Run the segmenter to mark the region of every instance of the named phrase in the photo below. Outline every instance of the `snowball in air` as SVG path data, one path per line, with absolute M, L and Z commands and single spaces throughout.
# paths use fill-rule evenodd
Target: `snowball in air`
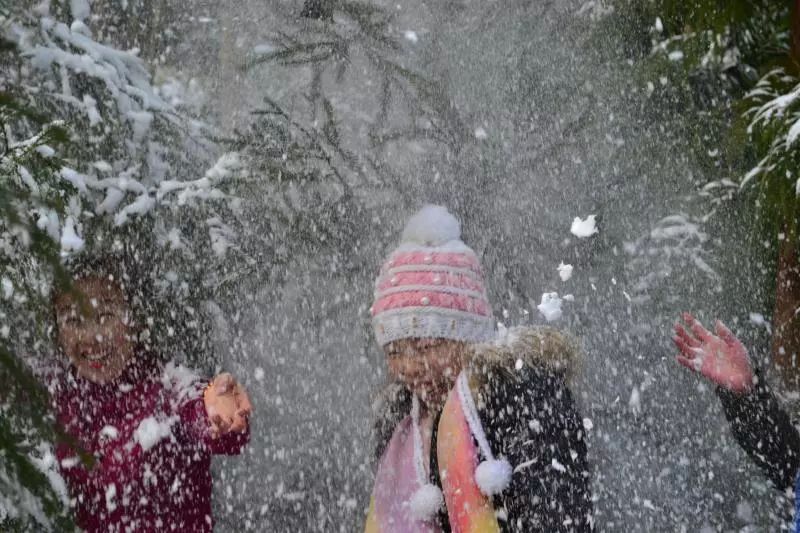
M 589 215 L 584 221 L 579 217 L 575 217 L 572 223 L 570 230 L 572 234 L 579 238 L 587 238 L 599 232 L 596 226 L 595 215 Z
M 416 244 L 424 246 L 440 246 L 448 242 L 460 240 L 460 222 L 443 206 L 428 204 L 410 218 L 402 234 L 402 242 Z
M 628 404 L 631 410 L 634 414 L 638 414 L 641 410 L 641 398 L 639 388 L 634 386 L 631 393 Z
M 119 434 L 119 430 L 115 426 L 109 425 L 105 425 L 99 432 L 100 437 L 107 439 L 114 440 L 118 438 Z
M 474 135 L 476 139 L 481 140 L 488 138 L 488 134 L 484 128 L 482 127 L 477 127 L 474 131 Z
M 107 486 L 105 493 L 106 503 L 106 507 L 109 512 L 113 512 L 117 507 L 116 502 L 116 498 L 117 494 L 116 485 L 112 483 Z
M 561 310 L 562 301 L 556 292 L 550 293 L 542 293 L 541 302 L 537 307 L 544 317 L 546 321 L 551 322 L 559 319 L 562 315 L 562 308 Z
M 410 42 L 415 44 L 419 41 L 418 36 L 416 32 L 411 30 L 408 30 L 404 32 L 404 38 Z
M 139 443 L 143 451 L 148 451 L 163 439 L 172 436 L 171 427 L 173 420 L 168 420 L 160 421 L 153 417 L 147 417 L 141 421 L 133 435 L 134 441 Z
M 571 278 L 573 271 L 573 266 L 569 264 L 564 264 L 562 261 L 557 268 L 561 280 L 565 282 Z
M 427 483 L 415 491 L 409 501 L 409 505 L 412 516 L 417 520 L 422 521 L 427 521 L 434 517 L 442 506 L 443 502 L 443 496 L 441 490 L 433 484 Z
M 475 472 L 475 480 L 483 495 L 492 496 L 499 494 L 509 486 L 512 474 L 512 468 L 508 461 L 504 459 L 494 459 L 481 462 Z

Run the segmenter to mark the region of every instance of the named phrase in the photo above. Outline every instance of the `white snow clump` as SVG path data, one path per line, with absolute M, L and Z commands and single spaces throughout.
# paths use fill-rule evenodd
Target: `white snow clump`
M 596 215 L 588 215 L 584 221 L 579 217 L 575 217 L 572 223 L 570 231 L 572 234 L 579 238 L 587 238 L 599 232 L 598 228 L 596 226 Z
M 410 42 L 416 44 L 419 40 L 418 36 L 416 32 L 411 30 L 406 30 L 404 33 L 404 38 Z
M 562 315 L 562 301 L 557 292 L 552 292 L 548 293 L 543 293 L 541 299 L 541 303 L 536 307 L 542 314 L 547 322 L 551 322 L 559 319 Z
M 133 436 L 134 442 L 138 442 L 144 451 L 148 451 L 162 440 L 172 436 L 171 427 L 176 421 L 175 417 L 163 420 L 159 420 L 154 417 L 147 417 L 141 421 L 139 425 L 135 431 Z
M 569 264 L 564 264 L 562 261 L 557 268 L 557 270 L 562 281 L 566 282 L 570 279 L 573 273 L 573 266 Z

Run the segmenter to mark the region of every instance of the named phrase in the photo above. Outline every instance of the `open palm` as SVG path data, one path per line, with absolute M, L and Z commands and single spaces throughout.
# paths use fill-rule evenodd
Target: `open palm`
M 246 430 L 248 425 L 248 418 L 252 410 L 252 406 L 245 388 L 230 374 L 226 372 L 215 377 L 204 391 L 204 402 L 211 424 L 211 433 L 215 438 L 223 434 L 231 432 L 242 432 Z
M 685 313 L 681 316 L 688 327 L 689 331 L 680 323 L 675 324 L 675 334 L 673 340 L 680 352 L 677 358 L 678 362 L 693 371 L 698 372 L 719 386 L 735 392 L 742 393 L 749 391 L 753 385 L 753 373 L 745 347 L 721 321 L 717 320 L 715 324 L 715 335 L 707 330 L 689 313 Z

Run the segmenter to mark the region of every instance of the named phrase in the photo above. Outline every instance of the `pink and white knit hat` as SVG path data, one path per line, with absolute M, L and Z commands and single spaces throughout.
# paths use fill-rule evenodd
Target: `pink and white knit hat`
M 470 342 L 483 342 L 492 339 L 495 334 L 493 314 L 487 296 L 480 262 L 473 250 L 460 240 L 460 223 L 442 206 L 426 205 L 407 222 L 399 247 L 391 254 L 383 265 L 375 284 L 374 303 L 371 309 L 373 326 L 378 343 L 383 346 L 400 338 L 442 338 Z

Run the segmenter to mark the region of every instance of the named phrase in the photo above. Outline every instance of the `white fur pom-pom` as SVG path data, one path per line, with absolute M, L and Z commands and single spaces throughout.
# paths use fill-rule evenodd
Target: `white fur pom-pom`
M 509 486 L 512 474 L 512 468 L 509 462 L 504 459 L 494 459 L 481 462 L 478 466 L 475 472 L 475 480 L 482 493 L 487 496 L 493 496 L 499 494 Z
M 410 510 L 413 517 L 419 521 L 427 521 L 433 518 L 437 514 L 443 503 L 443 496 L 441 490 L 433 484 L 427 483 L 415 491 L 409 502 Z
M 460 240 L 461 223 L 443 206 L 428 204 L 410 218 L 402 234 L 402 242 L 426 246 L 440 246 L 451 241 Z

